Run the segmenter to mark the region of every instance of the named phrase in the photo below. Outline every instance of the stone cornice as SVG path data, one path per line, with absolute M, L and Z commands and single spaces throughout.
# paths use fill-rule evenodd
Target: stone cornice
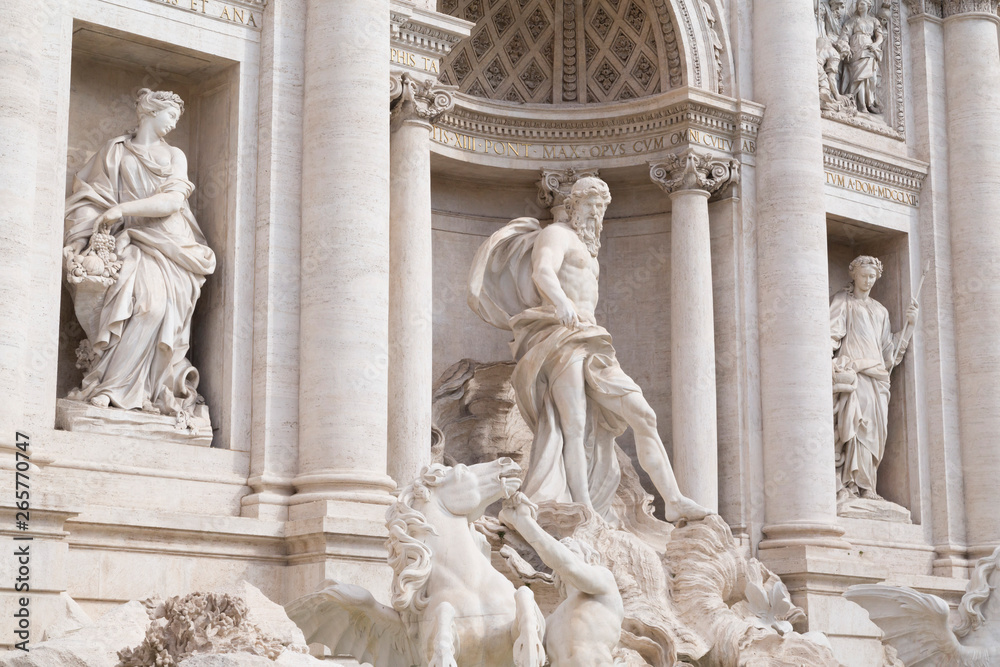
M 510 107 L 491 108 L 480 100 L 458 93 L 456 107 L 443 121 L 443 126 L 459 131 L 496 136 L 541 140 L 591 140 L 595 138 L 627 137 L 657 130 L 665 130 L 675 125 L 686 124 L 699 129 L 729 135 L 739 133 L 755 137 L 762 118 L 762 108 L 760 114 L 723 108 L 699 100 L 687 99 L 673 103 L 641 105 L 649 109 L 633 105 L 633 112 L 595 115 L 596 109 L 579 109 L 585 113 L 573 113 L 576 109 L 558 108 L 556 114 L 515 115 L 510 113 Z M 528 112 L 527 104 L 520 108 Z M 643 99 L 656 100 L 660 98 L 653 97 Z
M 390 74 L 391 122 L 395 125 L 408 121 L 422 122 L 430 126 L 437 122 L 442 115 L 454 107 L 454 94 L 456 87 L 439 84 L 432 80 L 418 78 L 406 72 L 397 71 Z
M 824 144 L 824 164 L 825 168 L 894 188 L 913 193 L 919 192 L 927 172 L 926 166 L 918 166 L 910 167 L 882 160 L 838 147 Z
M 393 0 L 390 12 L 390 28 L 391 42 L 394 47 L 406 48 L 422 55 L 439 58 L 448 55 L 456 44 L 469 35 L 474 24 L 464 20 L 447 15 L 418 8 L 411 2 L 404 0 Z
M 691 148 L 680 152 L 667 155 L 665 161 L 650 163 L 650 178 L 668 194 L 692 190 L 702 190 L 710 196 L 721 191 L 730 185 L 739 182 L 739 162 L 734 159 L 719 159 L 708 153 L 700 153 Z
M 456 93 L 456 107 L 439 121 L 432 135 L 432 149 L 439 154 L 461 161 L 508 168 L 531 169 L 574 167 L 647 167 L 650 162 L 664 159 L 666 155 L 691 147 L 723 157 L 738 157 L 742 163 L 754 164 L 757 132 L 763 113 L 763 106 L 749 101 L 730 98 L 708 91 L 689 87 L 620 104 L 591 106 L 527 104 L 516 107 Z

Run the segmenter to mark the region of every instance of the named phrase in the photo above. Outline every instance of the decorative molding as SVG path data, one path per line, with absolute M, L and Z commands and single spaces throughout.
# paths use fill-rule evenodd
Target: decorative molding
M 824 165 L 826 169 L 830 169 L 890 187 L 913 193 L 919 193 L 922 187 L 923 180 L 927 174 L 926 169 L 920 170 L 911 168 L 855 153 L 850 151 L 835 147 L 824 145 Z
M 651 0 L 661 25 L 661 30 L 664 40 L 669 78 L 669 84 L 671 88 L 677 88 L 682 86 L 684 80 L 681 54 L 672 16 L 671 16 L 667 0 Z
M 703 190 L 710 196 L 722 191 L 729 186 L 739 182 L 739 162 L 734 159 L 719 159 L 708 153 L 701 153 L 692 148 L 676 153 L 668 154 L 663 162 L 650 163 L 650 178 L 669 195 L 688 190 Z
M 443 114 L 451 110 L 455 104 L 454 94 L 456 87 L 436 83 L 435 81 L 417 78 L 407 72 L 392 72 L 390 79 L 391 122 L 394 127 L 408 121 L 422 122 L 429 126 L 437 122 Z
M 725 88 L 723 78 L 723 61 L 722 56 L 724 48 L 722 40 L 717 30 L 716 25 L 717 21 L 714 12 L 708 3 L 704 0 L 700 0 L 700 5 L 703 11 L 714 55 L 716 79 L 716 88 L 718 93 L 725 94 Z
M 694 72 L 694 86 L 702 87 L 701 55 L 698 51 L 698 43 L 694 26 L 685 0 L 678 0 L 677 5 L 680 9 L 685 28 L 688 35 L 688 40 L 690 47 L 690 52 L 689 57 L 693 60 Z
M 941 0 L 904 0 L 908 9 L 910 18 L 921 16 L 928 16 L 936 18 L 943 18 L 943 10 Z
M 996 17 L 998 4 L 998 0 L 942 0 L 943 18 L 965 14 L 978 13 L 989 14 Z
M 576 5 L 575 0 L 563 0 L 562 34 L 563 46 L 563 57 L 561 65 L 562 71 L 562 101 L 569 102 L 576 102 L 579 98 L 579 71 L 576 41 Z M 584 63 L 584 71 L 586 71 L 586 63 Z

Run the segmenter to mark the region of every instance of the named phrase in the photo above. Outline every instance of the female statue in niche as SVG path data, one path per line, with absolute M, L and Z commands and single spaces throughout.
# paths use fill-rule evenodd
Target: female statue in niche
M 88 401 L 97 407 L 113 407 L 179 416 L 178 421 L 186 421 L 201 400 L 197 392 L 199 374 L 187 358 L 192 317 L 205 277 L 213 273 L 217 262 L 191 211 L 188 200 L 195 186 L 187 178 L 187 159 L 182 151 L 166 143 L 164 137 L 174 129 L 185 107 L 180 97 L 170 92 L 141 89 L 136 100 L 138 127 L 134 132 L 108 141 L 75 176 L 72 194 L 66 202 L 64 259 L 75 310 L 87 337 L 77 354 L 85 374 L 81 387 L 70 392 L 69 399 Z
M 844 95 L 854 98 L 858 111 L 876 114 L 882 113 L 882 109 L 877 97 L 877 87 L 880 67 L 883 55 L 883 43 L 885 32 L 880 18 L 871 15 L 872 0 L 858 0 L 855 10 L 855 14 L 846 20 L 842 28 L 841 39 L 849 45 L 849 51 L 844 68 L 841 91 Z
M 870 297 L 870 291 L 882 273 L 882 264 L 877 258 L 863 255 L 854 259 L 848 267 L 852 282 L 831 299 L 831 334 L 833 352 L 834 428 L 839 483 L 838 500 L 846 500 L 853 496 L 876 500 L 881 499 L 876 491 L 877 469 L 883 457 L 887 433 L 888 407 L 890 392 L 890 372 L 903 360 L 918 314 L 917 298 L 912 299 L 906 313 L 906 323 L 899 333 L 891 333 L 888 312 L 884 306 Z

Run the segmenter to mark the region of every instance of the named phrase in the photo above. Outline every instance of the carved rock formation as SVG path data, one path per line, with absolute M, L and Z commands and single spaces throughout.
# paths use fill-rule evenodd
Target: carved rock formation
M 66 633 L 57 636 L 50 632 L 45 641 L 31 646 L 30 652 L 12 651 L 0 654 L 0 667 L 234 667 L 251 667 L 270 664 L 276 667 L 308 667 L 322 664 L 334 666 L 338 663 L 322 662 L 310 656 L 302 634 L 280 606 L 266 598 L 258 589 L 244 581 L 216 592 L 198 592 L 162 600 L 133 601 L 110 610 L 95 623 L 76 613 L 74 623 L 65 624 Z

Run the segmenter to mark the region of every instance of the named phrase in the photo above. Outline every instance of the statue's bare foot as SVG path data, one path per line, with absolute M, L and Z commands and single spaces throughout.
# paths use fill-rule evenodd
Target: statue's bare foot
M 156 407 L 148 400 L 144 400 L 141 410 L 146 413 L 153 414 L 157 414 L 157 415 L 161 413 L 160 409 Z
M 99 394 L 90 399 L 91 404 L 97 407 L 106 408 L 110 406 L 110 397 L 105 394 Z
M 861 494 L 860 494 L 863 499 L 874 500 L 883 500 L 883 498 L 874 491 L 869 489 L 861 489 Z
M 665 517 L 667 522 L 674 523 L 681 520 L 692 521 L 701 520 L 713 512 L 690 499 L 681 495 L 677 500 L 665 502 Z

